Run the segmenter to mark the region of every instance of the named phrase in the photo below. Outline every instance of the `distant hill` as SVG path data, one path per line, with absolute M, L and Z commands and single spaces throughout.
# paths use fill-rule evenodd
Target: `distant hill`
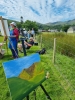
M 39 29 L 46 30 L 46 31 L 50 29 L 55 30 L 53 29 L 57 29 L 57 31 L 63 30 L 64 25 L 70 27 L 71 26 L 75 26 L 75 19 L 71 20 L 65 21 L 59 21 L 51 23 L 51 22 L 44 24 L 43 24 L 36 22 L 38 26 Z
M 75 19 L 72 20 L 67 21 L 63 21 L 65 22 L 60 21 L 52 23 L 50 23 L 44 24 L 49 26 L 62 25 L 71 25 L 75 24 Z
M 51 23 L 51 22 L 44 24 L 37 22 L 36 22 L 38 26 L 50 26 L 63 25 L 73 25 L 74 24 L 75 26 L 75 19 L 71 20 L 65 21 L 59 21 Z M 20 21 L 18 21 L 7 19 L 9 24 L 11 22 L 13 21 L 17 23 L 18 22 Z M 5 19 L 5 18 L 4 17 L 4 19 Z
M 27 79 L 27 80 L 33 77 L 33 74 L 35 69 L 35 65 L 34 64 L 28 68 L 23 70 L 19 75 L 18 77 L 22 79 Z
M 42 67 L 41 69 L 41 63 L 36 63 L 32 64 L 29 68 L 25 69 L 24 68 L 20 74 L 19 74 L 18 78 L 20 78 L 26 80 L 31 80 L 37 76 L 41 74 L 42 74 L 44 78 L 44 71 Z M 36 78 L 36 80 L 37 80 L 37 79 Z
M 8 21 L 8 25 L 12 22 L 20 23 L 19 22 L 19 21 L 7 19 L 8 18 L 3 18 L 3 19 Z

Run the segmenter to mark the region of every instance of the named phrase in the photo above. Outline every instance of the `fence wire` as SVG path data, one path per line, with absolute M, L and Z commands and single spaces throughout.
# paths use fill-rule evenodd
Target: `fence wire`
M 60 73 L 60 76 L 58 76 L 63 78 L 63 80 L 61 84 L 64 88 L 67 96 L 68 96 L 69 100 L 74 100 L 73 97 L 75 94 L 75 80 L 74 82 L 75 78 L 74 72 L 75 68 L 75 62 L 74 64 L 75 56 L 75 47 L 66 43 L 64 43 L 56 39 L 56 43 L 55 56 L 55 64 L 56 68 L 55 66 L 56 70 Z M 49 58 L 49 59 L 53 59 L 53 54 L 54 42 L 54 38 L 47 38 L 42 36 L 42 41 L 41 38 L 39 38 L 40 42 L 39 40 L 40 46 L 42 45 L 41 49 L 42 48 L 46 48 L 46 54 L 48 54 Z M 70 62 L 68 61 L 67 62 L 65 58 L 68 58 L 69 61 L 71 58 L 71 61 Z M 71 62 L 71 65 L 73 60 L 73 65 L 71 66 L 70 64 Z M 69 63 L 68 66 L 66 66 L 67 64 L 65 63 Z M 66 69 L 65 71 L 63 70 Z
M 69 57 L 75 58 L 75 47 L 66 43 L 64 43 L 56 39 L 56 53 L 60 53 L 61 55 L 63 54 L 64 55 Z M 38 41 L 39 41 L 40 45 L 41 48 L 46 48 L 47 54 L 49 52 L 49 50 L 53 50 L 53 47 L 54 47 L 54 38 L 53 38 L 52 39 L 50 38 L 50 39 L 44 37 L 44 38 L 43 37 L 41 38 L 41 36 L 39 37 Z M 42 40 L 41 40 L 42 39 Z

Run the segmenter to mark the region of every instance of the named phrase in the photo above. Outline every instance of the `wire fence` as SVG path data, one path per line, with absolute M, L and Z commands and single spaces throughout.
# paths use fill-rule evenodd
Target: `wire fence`
M 47 37 L 42 35 L 40 36 L 39 36 L 38 40 L 40 44 L 41 48 L 46 48 L 46 54 L 48 54 L 50 61 L 51 59 L 54 65 L 55 65 L 55 69 L 57 70 L 60 75 L 59 77 L 62 78 L 60 81 L 61 84 L 66 92 L 66 93 L 69 98 L 69 100 L 74 100 L 75 98 L 74 94 L 75 96 L 75 71 L 74 73 L 75 67 L 75 62 L 74 64 L 75 56 L 75 49 L 74 45 L 71 45 L 68 43 L 66 43 L 62 41 L 57 38 L 50 38 L 48 35 Z M 72 39 L 68 40 L 71 41 L 71 40 Z M 70 43 L 72 44 L 72 42 Z
M 66 43 L 64 43 L 60 41 L 56 38 L 56 39 L 55 44 L 55 50 L 56 48 L 55 52 L 58 53 L 60 53 L 62 55 L 69 56 L 67 57 L 75 58 L 75 47 Z M 49 51 L 54 49 L 54 40 L 55 38 L 51 38 L 53 39 L 47 37 L 48 38 L 44 37 L 46 38 L 43 38 L 42 34 L 41 36 L 39 36 L 38 40 L 41 48 L 46 48 L 46 50 L 47 52 L 45 53 L 49 53 Z

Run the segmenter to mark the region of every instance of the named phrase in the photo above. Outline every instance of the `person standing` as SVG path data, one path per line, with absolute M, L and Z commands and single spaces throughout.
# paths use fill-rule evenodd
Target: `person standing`
M 35 32 L 33 28 L 32 27 L 31 33 L 31 35 L 34 39 L 35 37 Z
M 8 45 L 12 53 L 12 57 L 14 58 L 18 58 L 18 52 L 17 45 L 19 37 L 19 31 L 16 27 L 16 23 L 15 22 L 11 22 L 13 23 L 10 23 L 10 30 L 9 43 Z
M 24 36 L 27 37 L 27 32 L 25 28 L 24 28 L 23 32 L 24 30 Z
M 30 28 L 27 34 L 28 40 L 31 36 L 31 31 Z

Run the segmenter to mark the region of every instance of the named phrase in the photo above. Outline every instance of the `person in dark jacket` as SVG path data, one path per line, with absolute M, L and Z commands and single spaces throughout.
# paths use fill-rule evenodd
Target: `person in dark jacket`
M 29 42 L 24 41 L 24 45 L 26 49 L 30 49 L 30 47 L 32 47 L 34 43 L 33 37 L 30 37 Z M 23 45 L 19 43 L 18 46 L 19 51 L 22 52 L 23 52 L 22 46 Z

